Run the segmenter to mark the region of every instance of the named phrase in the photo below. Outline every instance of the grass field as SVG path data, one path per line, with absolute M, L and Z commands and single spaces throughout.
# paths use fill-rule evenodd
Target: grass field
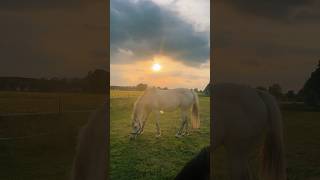
M 0 114 L 11 113 L 26 113 L 49 112 L 59 112 L 59 104 L 61 104 L 62 111 L 83 110 L 94 109 L 106 99 L 106 95 L 96 94 L 71 93 L 41 93 L 31 92 L 33 93 L 25 92 L 0 92 Z
M 162 136 L 159 140 L 155 138 L 155 125 L 153 116 L 148 122 L 145 133 L 135 141 L 128 141 L 128 134 L 130 130 L 130 115 L 133 103 L 139 92 L 111 92 L 111 140 L 112 179 L 171 179 L 189 159 L 195 155 L 201 148 L 209 143 L 209 117 L 209 98 L 201 97 L 201 105 L 202 127 L 200 132 L 196 132 L 186 138 L 176 139 L 174 135 L 179 124 L 179 113 L 165 113 L 161 119 Z M 31 136 L 32 138 L 4 140 L 0 140 L 0 180 L 61 180 L 68 179 L 76 144 L 76 137 L 78 130 L 87 120 L 89 112 L 81 113 L 63 113 L 59 115 L 45 115 L 4 117 L 0 117 L 0 138 L 7 137 Z M 289 106 L 282 108 L 285 130 L 286 155 L 288 164 L 288 175 L 290 180 L 320 180 L 320 111 L 316 109 L 311 109 L 300 106 Z M 61 94 L 47 93 L 30 93 L 0 92 L 0 113 L 39 112 L 58 111 L 57 99 L 61 96 L 64 111 L 93 109 L 99 106 L 105 99 L 104 95 L 65 93 Z M 221 148 L 215 152 L 215 173 L 216 179 L 223 180 L 228 178 L 226 166 L 225 150 Z M 257 162 L 255 158 L 251 162 L 253 169 L 257 171 Z M 40 136 L 31 135 L 44 134 Z
M 133 97 L 135 98 L 141 95 L 142 95 L 143 92 L 141 91 L 125 91 L 115 90 L 111 90 L 110 93 L 110 97 L 113 98 L 129 98 Z
M 180 114 L 178 111 L 161 115 L 160 126 L 162 130 L 162 136 L 158 140 L 155 136 L 156 129 L 155 126 L 154 116 L 151 115 L 146 125 L 145 130 L 143 135 L 138 137 L 135 141 L 130 141 L 128 136 L 131 130 L 131 114 L 134 102 L 137 98 L 124 95 L 124 98 L 111 98 L 110 104 L 111 108 L 110 114 L 111 124 L 111 132 L 110 136 L 111 150 L 111 180 L 142 179 L 148 180 L 165 179 L 173 179 L 177 173 L 183 166 L 184 164 L 199 152 L 201 148 L 208 146 L 210 141 L 209 126 L 210 115 L 209 114 L 209 97 L 201 97 L 200 101 L 201 128 L 199 132 L 194 132 L 189 136 L 179 139 L 174 136 L 180 124 Z
M 4 117 L 0 115 L 0 180 L 61 180 L 68 179 L 75 151 L 77 133 L 80 127 L 85 124 L 90 114 L 89 112 L 78 112 L 76 113 L 46 114 L 42 115 L 28 115 Z M 105 99 L 105 95 L 69 93 L 28 93 L 6 92 L 0 92 L 0 114 L 17 113 L 58 112 L 59 97 L 61 100 L 63 111 L 81 110 L 96 109 Z M 9 137 L 13 139 L 1 139 Z

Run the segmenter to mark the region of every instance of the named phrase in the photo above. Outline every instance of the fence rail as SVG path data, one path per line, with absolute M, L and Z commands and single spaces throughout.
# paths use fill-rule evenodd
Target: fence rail
M 68 111 L 52 112 L 43 112 L 27 113 L 8 113 L 0 114 L 0 118 L 3 117 L 8 117 L 23 116 L 27 116 L 44 115 L 58 115 L 64 113 L 89 113 L 95 111 L 95 109 L 91 109 L 89 110 L 78 110 Z

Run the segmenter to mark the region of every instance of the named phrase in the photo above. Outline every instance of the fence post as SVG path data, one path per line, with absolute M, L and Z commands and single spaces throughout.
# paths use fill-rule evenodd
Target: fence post
M 59 95 L 58 100 L 58 109 L 59 107 L 58 111 L 59 109 L 59 114 L 61 115 L 62 108 L 61 105 L 62 107 L 61 102 L 61 95 Z
M 63 111 L 62 113 L 63 109 L 62 104 L 62 98 L 60 93 L 59 96 L 58 100 L 59 108 L 59 118 L 61 122 L 62 118 L 62 115 Z

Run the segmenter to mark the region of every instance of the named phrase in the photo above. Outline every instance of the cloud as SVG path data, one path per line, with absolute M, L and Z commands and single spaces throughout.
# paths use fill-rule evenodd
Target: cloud
M 293 13 L 294 13 L 296 8 L 306 7 L 311 5 L 315 3 L 317 1 L 315 0 L 263 0 L 226 0 L 225 2 L 237 9 L 245 13 L 251 14 L 252 15 L 264 17 L 276 19 L 289 19 L 292 14 Z M 217 0 L 217 3 L 221 3 L 223 1 L 221 0 Z
M 110 26 L 111 30 L 111 39 L 110 43 L 111 49 L 111 63 L 120 63 L 129 62 L 133 60 L 142 60 L 150 58 L 156 54 L 164 54 L 184 63 L 190 65 L 199 65 L 207 60 L 209 56 L 209 37 L 207 32 L 200 32 L 195 29 L 192 23 L 189 23 L 182 18 L 176 13 L 160 6 L 151 1 L 140 0 L 136 1 L 124 0 L 112 0 L 111 3 L 110 15 L 111 22 Z M 124 54 L 118 49 L 121 49 L 132 52 L 133 57 L 129 59 L 119 59 Z
M 1 0 L 0 3 L 0 9 L 13 10 L 37 10 L 50 9 L 69 8 L 77 8 L 81 6 L 84 7 L 89 4 L 99 3 L 103 3 L 105 1 L 101 0 Z
M 0 8 L 0 23 L 2 28 L 0 28 L 0 76 L 14 76 L 37 77 L 51 77 L 55 76 L 62 77 L 82 77 L 90 70 L 97 68 L 106 68 L 108 63 L 106 54 L 104 50 L 106 45 L 106 34 L 105 15 L 106 9 L 100 4 L 92 4 L 84 9 L 80 8 L 74 9 L 51 9 L 26 11 L 22 10 L 12 11 L 5 10 Z
M 265 1 L 265 4 L 269 4 L 270 8 L 262 7 L 266 9 L 259 12 L 259 7 L 253 11 L 249 9 L 258 6 L 255 2 L 249 4 L 243 3 L 251 7 L 239 7 L 244 5 L 234 5 L 243 1 L 229 0 L 228 3 L 218 1 L 215 5 L 214 46 L 214 65 L 213 69 L 215 82 L 226 82 L 244 83 L 253 86 L 263 85 L 268 86 L 274 83 L 280 83 L 285 90 L 291 89 L 300 90 L 306 80 L 317 63 L 319 56 L 319 51 L 320 47 L 318 35 L 320 30 L 319 19 L 320 7 L 320 3 L 311 2 L 300 3 L 296 1 L 288 2 Z M 276 8 L 271 8 L 271 6 L 278 6 L 280 2 L 279 7 L 285 14 L 277 13 L 273 14 L 273 11 L 281 11 Z M 280 4 L 286 2 L 285 6 Z M 289 11 L 285 11 L 288 7 Z
M 165 8 L 176 13 L 184 20 L 192 24 L 196 31 L 207 32 L 209 35 L 210 27 L 210 0 L 196 0 L 198 1 L 190 0 L 151 0 L 162 7 L 160 8 Z

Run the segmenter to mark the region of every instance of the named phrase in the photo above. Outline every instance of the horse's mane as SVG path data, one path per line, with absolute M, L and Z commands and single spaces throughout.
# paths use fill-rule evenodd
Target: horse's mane
M 137 111 L 137 109 L 141 103 L 144 97 L 150 92 L 154 91 L 156 89 L 154 88 L 149 88 L 145 90 L 143 94 L 138 97 L 134 104 L 132 115 L 132 118 L 135 118 Z
M 144 94 L 140 95 L 135 102 L 134 105 L 132 113 L 132 118 L 135 119 L 137 112 L 136 113 L 139 104 L 140 104 L 142 99 L 144 96 L 146 92 L 145 90 Z

